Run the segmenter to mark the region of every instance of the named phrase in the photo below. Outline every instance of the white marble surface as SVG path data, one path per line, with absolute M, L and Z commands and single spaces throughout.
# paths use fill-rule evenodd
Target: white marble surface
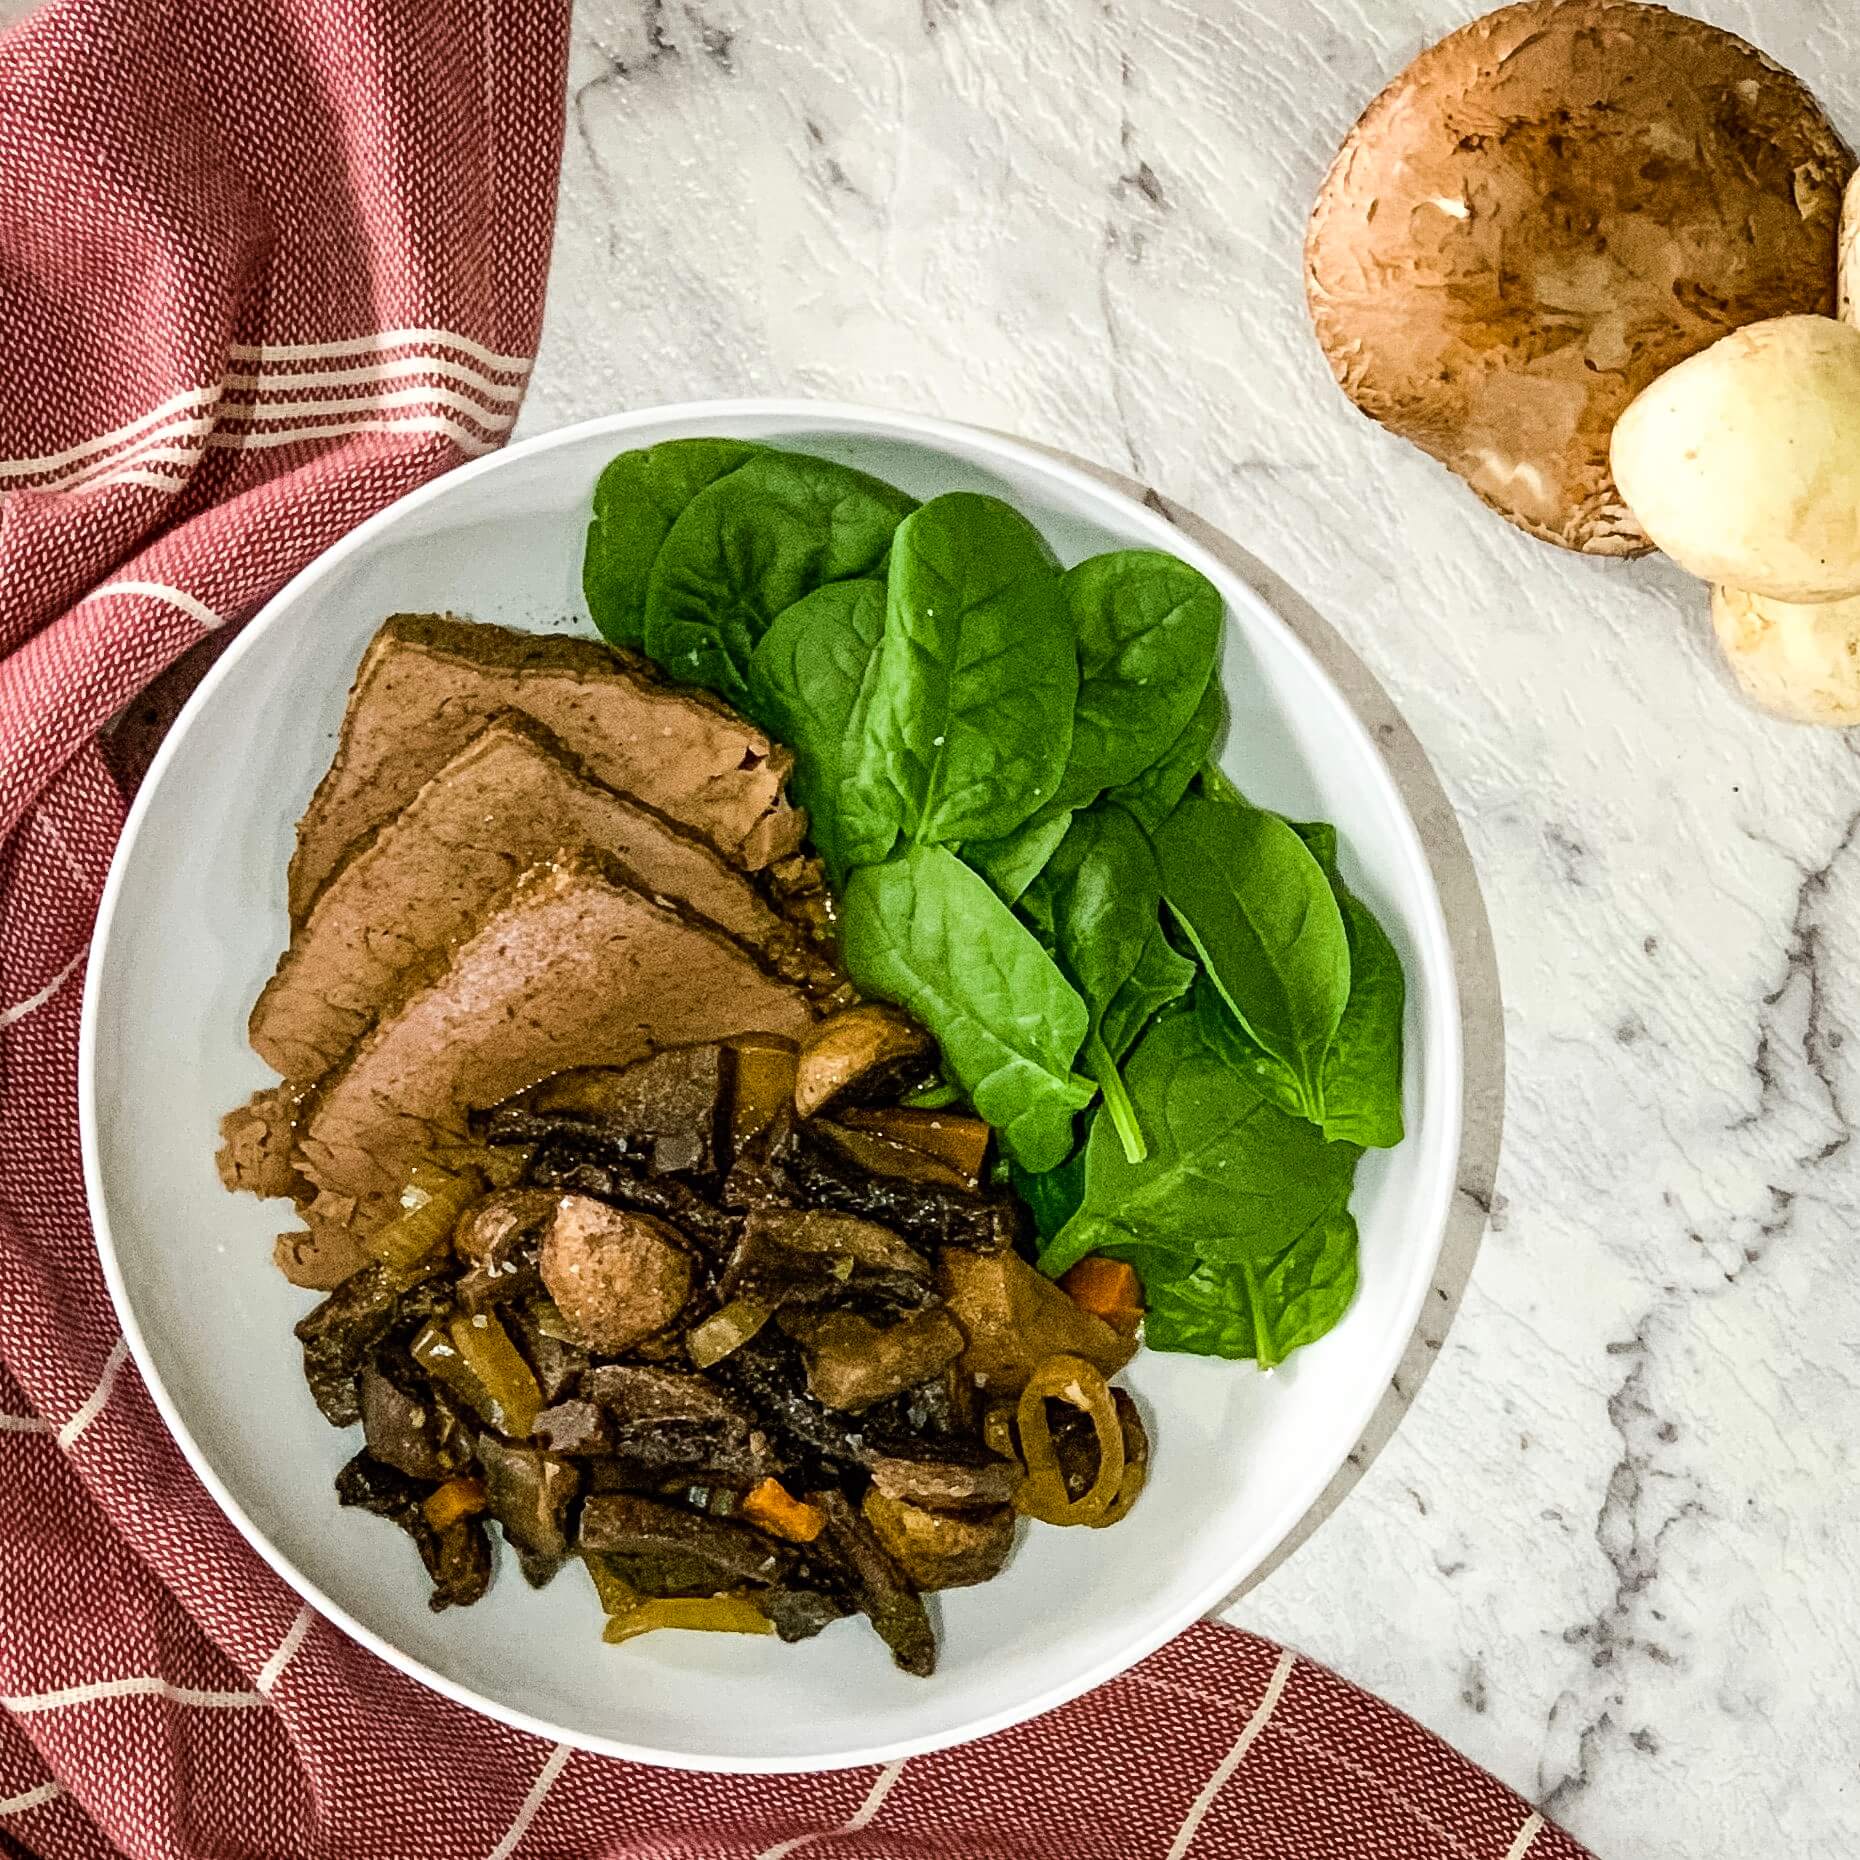
M 1457 811 L 1486 891 L 1502 974 L 1510 1095 L 1494 1215 L 1457 1322 L 1404 1426 L 1336 1516 L 1234 1612 L 1407 1708 L 1612 1857 L 1782 1853 L 1841 1860 L 1860 1849 L 1860 1186 L 1851 1139 L 1860 1099 L 1860 765 L 1848 740 L 1759 721 L 1728 692 L 1702 624 L 1700 592 L 1664 563 L 1588 563 L 1539 547 L 1488 516 L 1430 462 L 1363 423 L 1335 393 L 1303 323 L 1297 256 L 1303 215 L 1332 147 L 1380 82 L 1426 41 L 1480 9 L 1470 0 L 582 0 L 575 33 L 560 229 L 546 336 L 522 431 L 626 406 L 709 395 L 801 393 L 925 409 L 1018 431 L 1142 478 L 1228 531 L 1301 593 L 1362 656 L 1421 739 Z M 1706 0 L 1697 7 L 1798 68 L 1860 134 L 1860 27 L 1847 0 Z

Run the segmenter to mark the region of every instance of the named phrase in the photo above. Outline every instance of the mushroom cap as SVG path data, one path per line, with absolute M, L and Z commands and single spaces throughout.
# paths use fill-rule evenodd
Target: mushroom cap
M 1845 599 L 1860 592 L 1860 330 L 1828 317 L 1791 316 L 1746 326 L 1660 376 L 1616 422 L 1611 461 L 1621 494 L 1655 544 L 1695 576 L 1787 602 L 1811 603 Z
M 1607 446 L 1616 416 L 1658 375 L 1746 322 L 1797 312 L 1832 312 L 1840 202 L 1854 159 L 1805 85 L 1732 33 L 1637 0 L 1524 0 L 1471 23 L 1426 51 L 1376 98 L 1344 143 L 1320 191 L 1306 238 L 1307 298 L 1320 342 L 1342 388 L 1361 410 L 1440 459 L 1507 520 L 1548 542 L 1600 555 L 1639 555 L 1651 546 L 1611 482 Z
M 1835 728 L 1860 724 L 1860 597 L 1826 604 L 1804 605 L 1778 601 L 1721 585 L 1713 590 L 1711 618 L 1727 663 L 1750 700 L 1767 713 L 1791 721 Z

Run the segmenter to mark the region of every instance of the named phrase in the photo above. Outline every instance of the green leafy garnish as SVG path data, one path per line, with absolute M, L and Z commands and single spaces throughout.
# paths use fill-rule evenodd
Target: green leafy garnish
M 644 643 L 646 594 L 653 564 L 673 524 L 698 493 L 764 449 L 754 443 L 727 438 L 695 438 L 669 441 L 620 454 L 603 470 L 596 484 L 583 566 L 583 585 L 591 616 L 604 638 L 614 646 L 637 648 Z
M 1322 868 L 1300 837 L 1279 817 L 1248 805 L 1191 793 L 1183 799 L 1156 837 L 1164 898 L 1244 1032 L 1291 1078 L 1301 1109 L 1315 1122 L 1323 1122 L 1322 1066 L 1350 992 L 1350 953 L 1341 913 Z
M 1177 1009 L 1160 1018 L 1130 1057 L 1123 1076 L 1149 1138 L 1149 1157 L 1133 1165 L 1105 1116 L 1095 1118 L 1087 1146 L 1085 1199 L 1066 1227 L 1040 1255 L 1041 1269 L 1057 1275 L 1089 1252 L 1128 1248 L 1234 1263 L 1271 1257 L 1317 1219 L 1345 1205 L 1359 1151 L 1354 1145 L 1327 1142 L 1317 1129 L 1265 1100 L 1202 1041 L 1193 1015 Z
M 920 844 L 946 844 L 1007 835 L 1053 795 L 1068 752 L 1078 683 L 1077 663 L 1050 553 L 1037 531 L 1005 502 L 976 494 L 952 493 L 932 500 L 899 525 L 891 556 L 887 615 L 859 780 L 863 785 L 889 786 L 896 794 L 906 836 Z
M 1072 1118 L 1092 1098 L 1091 1086 L 1071 1071 L 1089 1024 L 1086 1006 L 1047 953 L 980 877 L 942 846 L 916 846 L 882 864 L 857 869 L 847 886 L 842 905 L 842 945 L 848 971 L 860 989 L 906 1007 L 937 1035 L 946 1067 L 962 1086 L 979 1115 L 999 1132 L 1006 1155 L 1030 1171 L 1044 1171 L 1062 1162 L 1073 1146 Z
M 645 651 L 674 678 L 715 689 L 744 709 L 752 703 L 746 678 L 752 653 L 774 618 L 804 595 L 829 582 L 873 575 L 879 570 L 900 520 L 915 507 L 912 500 L 876 479 L 835 463 L 795 454 L 763 450 L 695 495 L 672 525 L 653 563 L 645 601 Z
M 809 812 L 812 836 L 837 884 L 852 866 L 886 857 L 898 836 L 899 818 L 891 790 L 861 786 L 850 778 L 862 752 L 878 645 L 885 626 L 885 585 L 878 580 L 860 579 L 832 583 L 801 598 L 777 617 L 752 653 L 748 680 L 754 715 L 796 751 L 793 791 Z

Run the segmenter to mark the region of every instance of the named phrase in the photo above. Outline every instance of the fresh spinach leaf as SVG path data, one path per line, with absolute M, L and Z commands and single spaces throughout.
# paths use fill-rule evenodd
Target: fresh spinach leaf
M 1146 1304 L 1145 1342 L 1158 1350 L 1255 1360 L 1270 1369 L 1332 1329 L 1350 1307 L 1358 1285 L 1358 1236 L 1355 1220 L 1344 1208 L 1325 1213 L 1270 1257 L 1223 1262 L 1152 1253 L 1139 1249 L 1113 1249 L 1136 1266 L 1144 1284 Z
M 964 861 L 986 878 L 1003 901 L 1011 905 L 1017 902 L 1042 870 L 1067 833 L 1074 810 L 1060 802 L 1052 802 L 1039 809 L 1011 833 L 995 839 L 965 841 L 960 848 Z
M 1147 1152 L 1141 1123 L 1102 1032 L 1103 1017 L 1139 965 L 1150 937 L 1159 929 L 1162 878 L 1148 837 L 1123 808 L 1105 802 L 1074 815 L 1066 836 L 1022 902 L 1035 926 L 1048 925 L 1058 965 L 1085 1001 L 1090 1016 L 1081 1067 L 1100 1085 L 1106 1111 L 1131 1162 L 1140 1162 Z
M 754 650 L 749 665 L 750 713 L 797 753 L 791 789 L 809 813 L 812 838 L 837 886 L 852 865 L 877 862 L 889 854 L 900 827 L 890 790 L 865 788 L 850 778 L 862 752 L 878 645 L 885 625 L 886 593 L 883 582 L 868 578 L 830 583 L 801 598 L 778 615 Z
M 1006 1156 L 1033 1172 L 1060 1164 L 1073 1148 L 1073 1118 L 1094 1093 L 1071 1069 L 1089 1024 L 1085 1005 L 1044 950 L 981 878 L 943 847 L 916 846 L 879 865 L 856 869 L 842 898 L 842 947 L 849 974 L 862 991 L 896 1002 L 914 1014 L 938 1039 L 946 1069 L 962 1085 L 978 1114 L 999 1132 Z
M 1015 1164 L 1009 1164 L 1008 1180 L 1032 1213 L 1036 1230 L 1043 1240 L 1052 1240 L 1076 1211 L 1083 1197 L 1085 1169 L 1085 1150 L 1082 1145 L 1073 1155 L 1055 1169 L 1039 1173 L 1030 1172 Z
M 1100 1031 L 1105 1045 L 1114 1060 L 1121 1061 L 1156 1014 L 1185 996 L 1198 973 L 1196 963 L 1174 950 L 1160 924 L 1153 925 L 1137 965 L 1103 1013 Z
M 1238 1021 L 1255 1043 L 1291 1074 L 1307 1117 L 1322 1123 L 1322 1063 L 1346 1005 L 1350 988 L 1350 952 L 1340 909 L 1319 862 L 1285 821 L 1257 808 L 1189 793 L 1165 823 L 1155 840 L 1166 902 Z
M 1154 550 L 1123 550 L 1089 558 L 1066 572 L 1060 586 L 1077 644 L 1080 678 L 1072 741 L 1061 793 L 1076 806 L 1086 806 L 1104 791 L 1136 780 L 1173 746 L 1189 724 L 1211 680 L 1224 620 L 1222 597 L 1205 577 L 1180 559 Z
M 1292 823 L 1325 872 L 1341 911 L 1350 950 L 1351 982 L 1348 1001 L 1322 1062 L 1320 1078 L 1321 1126 L 1327 1138 L 1373 1147 L 1394 1147 L 1403 1137 L 1402 1054 L 1405 983 L 1399 957 L 1374 914 L 1348 889 L 1337 868 L 1337 836 L 1327 823 Z M 1262 1050 L 1241 1027 L 1216 989 L 1204 977 L 1195 984 L 1194 1007 L 1204 1038 L 1269 1099 L 1297 1115 L 1307 1115 L 1300 1088 L 1288 1069 Z
M 1095 1118 L 1087 1143 L 1086 1195 L 1077 1213 L 1040 1255 L 1041 1269 L 1055 1276 L 1089 1252 L 1128 1246 L 1224 1262 L 1271 1259 L 1316 1220 L 1346 1203 L 1359 1150 L 1351 1144 L 1326 1142 L 1318 1129 L 1268 1103 L 1201 1040 L 1192 1012 L 1165 1011 L 1129 1058 L 1123 1074 L 1149 1140 L 1150 1154 L 1142 1164 L 1131 1164 L 1107 1118 Z
M 751 701 L 746 676 L 753 650 L 777 614 L 823 584 L 879 573 L 898 523 L 915 505 L 904 494 L 851 468 L 797 453 L 764 451 L 696 494 L 674 522 L 654 561 L 646 601 L 644 641 L 646 652 L 676 679 L 716 690 L 741 707 Z
M 1349 888 L 1339 872 L 1337 833 L 1329 823 L 1293 824 L 1325 872 L 1341 911 L 1350 950 L 1351 980 L 1349 999 L 1325 1057 L 1321 1083 L 1325 1135 L 1370 1147 L 1394 1147 L 1404 1136 L 1402 1095 L 1405 980 L 1399 956 L 1377 917 Z
M 596 483 L 583 563 L 583 589 L 595 625 L 610 645 L 638 649 L 644 641 L 646 595 L 653 562 L 677 518 L 699 492 L 765 449 L 753 443 L 724 437 L 671 440 L 617 455 L 603 470 Z
M 900 523 L 892 548 L 887 621 L 860 780 L 894 789 L 907 836 L 919 845 L 996 839 L 1010 833 L 1054 795 L 1069 746 L 1079 673 L 1053 561 L 1039 533 L 1008 505 L 993 497 L 953 492 L 932 500 Z
M 1225 719 L 1225 701 L 1218 674 L 1210 678 L 1191 717 L 1178 737 L 1151 766 L 1129 781 L 1107 791 L 1106 798 L 1122 804 L 1151 835 L 1159 832 L 1208 758 Z

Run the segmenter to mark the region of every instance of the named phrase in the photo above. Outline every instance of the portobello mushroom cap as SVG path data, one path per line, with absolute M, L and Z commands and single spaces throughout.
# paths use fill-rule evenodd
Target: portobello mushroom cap
M 1465 26 L 1424 52 L 1372 103 L 1340 149 L 1312 212 L 1305 252 L 1308 302 L 1319 340 L 1340 385 L 1359 409 L 1447 464 L 1497 513 L 1541 540 L 1593 554 L 1629 557 L 1653 546 L 1612 482 L 1607 449 L 1616 418 L 1656 377 L 1744 324 L 1797 312 L 1832 313 L 1840 201 L 1854 159 L 1803 83 L 1732 33 L 1636 0 L 1523 0 Z

